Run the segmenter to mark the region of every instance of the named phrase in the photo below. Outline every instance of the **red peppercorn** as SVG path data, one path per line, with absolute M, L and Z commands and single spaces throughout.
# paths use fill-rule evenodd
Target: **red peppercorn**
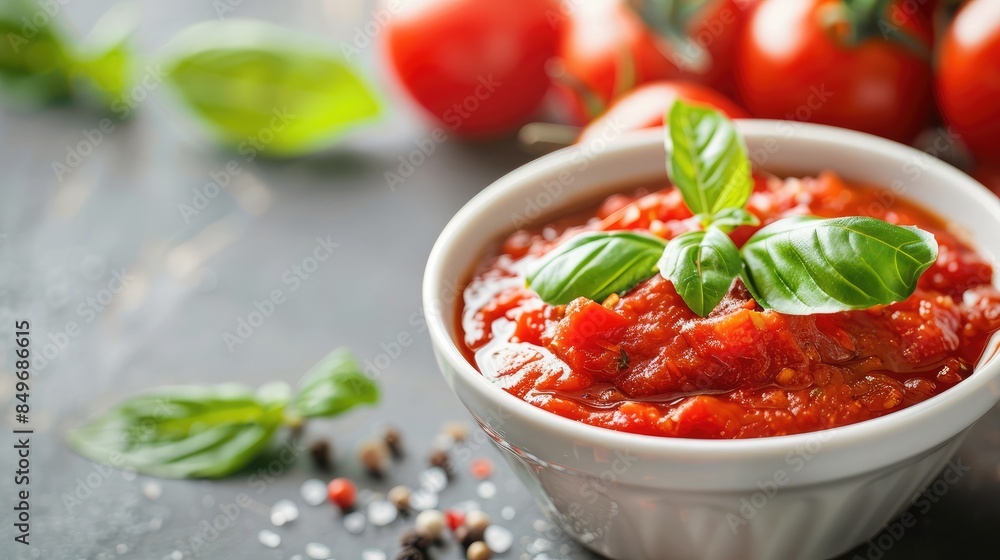
M 480 458 L 473 460 L 470 464 L 470 471 L 474 477 L 481 480 L 484 479 L 489 478 L 493 471 L 493 463 L 487 458 Z
M 354 504 L 356 496 L 356 488 L 353 482 L 345 478 L 335 478 L 327 486 L 329 500 L 343 510 L 348 510 L 352 508 Z
M 465 516 L 463 512 L 455 510 L 447 510 L 445 513 L 445 520 L 447 525 L 451 531 L 454 531 L 464 523 Z

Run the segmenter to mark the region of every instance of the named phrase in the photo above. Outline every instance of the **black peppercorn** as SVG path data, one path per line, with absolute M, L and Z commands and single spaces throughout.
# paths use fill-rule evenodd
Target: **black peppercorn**
M 322 471 L 327 472 L 332 471 L 332 447 L 327 440 L 317 440 L 310 445 L 309 452 L 311 458 L 315 466 Z
M 419 534 L 414 530 L 410 530 L 402 534 L 400 540 L 400 544 L 405 548 L 414 548 L 420 550 L 426 550 L 431 546 L 432 542 L 430 539 Z
M 429 464 L 434 467 L 438 467 L 442 469 L 451 477 L 452 473 L 451 462 L 447 452 L 442 450 L 433 450 L 429 457 Z
M 401 436 L 398 430 L 390 427 L 385 430 L 383 438 L 393 457 L 398 459 L 402 457 L 403 455 Z
M 426 560 L 426 554 L 421 550 L 414 547 L 405 547 L 396 554 L 394 558 L 396 560 Z

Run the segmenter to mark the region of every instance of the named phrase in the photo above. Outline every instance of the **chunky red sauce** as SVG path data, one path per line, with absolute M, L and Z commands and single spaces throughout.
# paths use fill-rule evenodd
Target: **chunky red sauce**
M 748 208 L 766 224 L 789 215 L 808 214 L 826 217 L 868 215 L 902 225 L 916 225 L 935 234 L 940 246 L 938 260 L 921 278 L 916 292 L 903 302 L 862 311 L 795 317 L 761 309 L 738 280 L 718 308 L 704 319 L 689 310 L 667 280 L 657 275 L 624 294 L 598 303 L 581 298 L 565 306 L 547 306 L 524 284 L 525 273 L 559 242 L 584 230 L 641 229 L 668 239 L 696 227 L 678 192 L 672 188 L 610 197 L 596 211 L 565 217 L 543 228 L 514 232 L 479 266 L 465 290 L 459 325 L 470 360 L 496 385 L 531 404 L 564 417 L 612 429 L 650 435 L 699 438 L 747 438 L 807 432 L 873 419 L 935 396 L 969 376 L 1000 324 L 1000 293 L 992 285 L 992 267 L 931 214 L 887 192 L 847 184 L 830 173 L 813 179 L 758 178 Z M 758 228 L 742 227 L 731 234 L 739 246 Z

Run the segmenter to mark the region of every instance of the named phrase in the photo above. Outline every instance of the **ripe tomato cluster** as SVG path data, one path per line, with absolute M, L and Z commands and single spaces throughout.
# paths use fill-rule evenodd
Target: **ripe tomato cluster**
M 663 114 L 676 99 L 713 106 L 734 117 L 790 119 L 840 126 L 910 143 L 930 126 L 943 125 L 965 146 L 990 178 L 1000 163 L 1000 0 L 689 0 L 665 3 L 634 0 L 406 0 L 386 29 L 388 61 L 405 90 L 423 107 L 461 136 L 494 136 L 511 132 L 533 117 L 552 118 L 585 127 L 582 139 L 613 118 L 628 130 L 662 125 Z M 474 111 L 460 111 L 474 97 Z M 482 83 L 492 84 L 484 96 Z

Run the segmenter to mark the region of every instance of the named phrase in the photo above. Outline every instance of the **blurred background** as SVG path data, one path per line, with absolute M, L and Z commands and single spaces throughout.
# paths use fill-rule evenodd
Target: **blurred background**
M 128 470 L 110 470 L 77 455 L 65 444 L 65 434 L 130 395 L 159 386 L 237 382 L 254 388 L 272 381 L 295 382 L 333 348 L 345 346 L 381 388 L 381 403 L 307 425 L 300 444 L 332 443 L 336 474 L 356 481 L 362 503 L 400 482 L 416 487 L 446 422 L 474 423 L 438 375 L 422 319 L 420 279 L 430 247 L 452 214 L 490 182 L 546 151 L 577 142 L 597 152 L 628 130 L 656 126 L 676 98 L 714 106 L 733 117 L 781 118 L 844 126 L 911 144 L 956 165 L 1000 192 L 1000 0 L 637 0 L 449 0 L 327 1 L 195 0 L 122 4 L 100 0 L 1 0 L 0 5 L 0 178 L 0 325 L 5 325 L 0 380 L 3 423 L 15 429 L 14 321 L 30 320 L 33 356 L 30 387 L 31 477 L 31 544 L 19 544 L 10 507 L 18 490 L 13 434 L 0 453 L 3 557 L 71 559 L 293 558 L 320 542 L 333 558 L 392 558 L 408 519 L 351 533 L 336 509 L 303 504 L 302 482 L 330 478 L 299 449 L 297 461 L 281 461 L 279 450 L 220 480 L 161 480 Z M 859 548 L 844 558 L 989 557 L 1000 506 L 1000 411 L 978 423 L 958 458 L 969 469 L 915 503 L 916 525 Z M 482 436 L 453 444 L 454 481 L 440 493 L 441 507 L 473 500 L 514 538 L 504 558 L 588 558 L 585 552 L 549 524 Z M 366 475 L 355 450 L 363 442 L 383 435 L 387 425 L 400 428 L 408 455 L 379 480 Z M 272 504 L 286 497 L 299 502 L 300 518 L 279 528 L 270 518 Z M 485 485 L 468 470 L 477 458 L 496 465 Z M 454 542 L 435 557 L 465 557 Z M 235 504 L 238 516 L 208 527 Z

